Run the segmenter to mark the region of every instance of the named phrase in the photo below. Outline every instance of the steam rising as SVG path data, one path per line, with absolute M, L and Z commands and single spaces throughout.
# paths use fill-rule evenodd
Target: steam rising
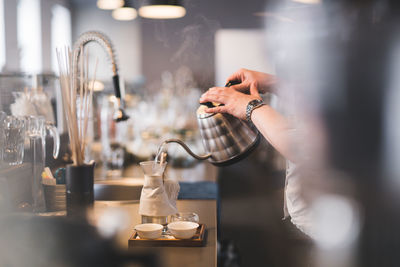
M 189 25 L 183 28 L 179 35 L 182 44 L 173 55 L 171 58 L 171 62 L 180 62 L 199 61 L 203 58 L 206 57 L 209 61 L 213 62 L 214 58 L 213 52 L 212 52 L 207 48 L 207 44 L 212 44 L 214 43 L 213 39 L 216 31 L 220 28 L 220 23 L 214 20 L 211 20 L 202 15 L 198 15 L 195 20 L 195 23 Z
M 189 25 L 182 30 L 181 36 L 183 40 L 182 45 L 171 58 L 171 61 L 174 62 L 184 57 L 186 57 L 190 56 L 190 51 L 193 51 L 199 43 L 200 39 L 200 31 L 202 27 L 201 25 Z

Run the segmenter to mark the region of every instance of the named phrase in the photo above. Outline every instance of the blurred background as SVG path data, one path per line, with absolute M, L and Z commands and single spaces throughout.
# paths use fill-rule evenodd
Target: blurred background
M 4 13 L 2 25 L 1 64 L 1 109 L 10 115 L 16 92 L 23 92 L 25 87 L 43 89 L 51 100 L 54 117 L 60 133 L 65 131 L 57 80 L 58 66 L 55 51 L 57 47 L 71 46 L 81 33 L 91 30 L 99 30 L 111 39 L 117 56 L 117 63 L 126 99 L 128 112 L 132 119 L 124 125 L 119 125 L 115 131 L 112 126 L 110 132 L 100 126 L 107 123 L 107 105 L 113 110 L 113 98 L 107 99 L 113 93 L 111 68 L 108 56 L 98 44 L 91 43 L 87 45 L 90 56 L 90 64 L 94 65 L 95 57 L 99 57 L 94 105 L 94 111 L 91 132 L 93 139 L 93 158 L 98 158 L 101 150 L 101 136 L 112 135 L 107 142 L 124 139 L 127 151 L 141 158 L 146 158 L 155 153 L 160 142 L 160 134 L 168 134 L 164 138 L 182 135 L 193 143 L 195 151 L 203 149 L 201 143 L 196 142 L 197 127 L 195 112 L 198 106 L 198 99 L 202 92 L 215 85 L 224 85 L 227 76 L 239 68 L 262 69 L 267 72 L 273 72 L 273 62 L 265 59 L 265 40 L 263 32 L 264 19 L 262 15 L 265 5 L 265 1 L 240 2 L 221 1 L 212 4 L 202 1 L 188 1 L 184 3 L 187 14 L 180 19 L 147 19 L 136 14 L 141 2 L 131 1 L 127 4 L 135 8 L 133 18 L 114 18 L 111 10 L 100 9 L 96 1 L 27 1 L 2 1 Z M 226 15 L 222 11 L 228 7 L 229 11 Z
M 0 110 L 9 115 L 27 115 L 34 110 L 55 124 L 61 137 L 60 156 L 58 160 L 46 157 L 46 165 L 54 169 L 69 161 L 64 113 L 61 105 L 58 67 L 55 48 L 72 45 L 82 33 L 92 30 L 100 31 L 111 39 L 116 53 L 122 91 L 125 98 L 128 121 L 116 124 L 111 118 L 116 108 L 110 59 L 101 47 L 94 43 L 87 45 L 91 65 L 99 58 L 92 113 L 90 117 L 88 156 L 97 162 L 96 181 L 118 180 L 122 177 L 141 175 L 136 163 L 154 158 L 161 142 L 168 138 L 181 138 L 197 153 L 204 153 L 196 119 L 199 96 L 211 87 L 224 85 L 228 76 L 241 67 L 277 75 L 283 81 L 277 94 L 262 95 L 265 101 L 306 129 L 306 134 L 295 145 L 302 148 L 305 155 L 303 193 L 315 215 L 317 237 L 313 240 L 298 234 L 292 225 L 282 221 L 283 215 L 286 160 L 264 139 L 250 156 L 231 166 L 218 168 L 208 163 L 196 161 L 178 146 L 170 145 L 168 149 L 170 167 L 168 175 L 180 181 L 184 195 L 218 200 L 218 266 L 399 266 L 400 260 L 397 252 L 399 248 L 400 203 L 399 198 L 400 123 L 398 73 L 400 69 L 399 44 L 399 4 L 394 0 L 337 1 L 329 0 L 213 0 L 187 0 L 182 2 L 187 14 L 177 19 L 150 19 L 136 14 L 141 1 L 124 1 L 133 10 L 126 18 L 111 10 L 101 9 L 103 0 L 0 0 Z M 27 190 L 22 177 L 29 175 L 29 168 L 22 167 L 17 170 L 1 165 L 0 176 L 2 201 L 5 210 L 24 210 Z M 27 98 L 41 100 L 30 108 Z M 192 188 L 194 182 L 207 182 L 196 190 Z M 109 256 L 110 266 L 114 256 Z

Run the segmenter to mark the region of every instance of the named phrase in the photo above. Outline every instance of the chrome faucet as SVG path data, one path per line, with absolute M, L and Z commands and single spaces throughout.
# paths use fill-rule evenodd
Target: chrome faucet
M 114 115 L 114 120 L 118 122 L 127 120 L 129 117 L 124 110 L 125 105 L 124 100 L 121 95 L 121 92 L 119 84 L 119 78 L 115 52 L 112 44 L 110 40 L 107 36 L 100 32 L 96 31 L 89 31 L 80 35 L 78 39 L 74 44 L 73 52 L 74 58 L 74 69 L 74 73 L 75 77 L 78 77 L 78 67 L 79 57 L 81 53 L 81 48 L 88 43 L 93 41 L 99 44 L 105 51 L 108 55 L 111 61 L 111 65 L 113 74 L 113 82 L 115 95 L 117 99 L 118 103 L 118 111 Z

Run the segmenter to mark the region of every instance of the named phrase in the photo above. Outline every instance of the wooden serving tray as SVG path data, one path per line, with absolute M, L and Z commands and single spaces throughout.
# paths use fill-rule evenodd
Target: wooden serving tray
M 140 239 L 136 231 L 134 231 L 128 242 L 128 247 L 200 247 L 205 246 L 206 242 L 206 237 L 207 237 L 205 224 L 200 224 L 194 236 L 190 239 L 177 239 L 172 236 L 164 237 L 157 239 Z

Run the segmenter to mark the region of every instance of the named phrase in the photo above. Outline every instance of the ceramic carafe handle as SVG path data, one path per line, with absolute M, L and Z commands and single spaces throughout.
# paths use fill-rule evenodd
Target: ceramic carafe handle
M 46 124 L 46 128 L 50 133 L 53 139 L 53 157 L 56 159 L 58 157 L 60 146 L 60 137 L 56 127 L 50 124 Z
M 172 143 L 177 143 L 183 147 L 186 151 L 187 152 L 193 157 L 199 160 L 205 160 L 211 157 L 211 154 L 212 153 L 201 156 L 200 156 L 194 153 L 182 140 L 176 139 L 168 139 L 164 141 L 163 144 Z

